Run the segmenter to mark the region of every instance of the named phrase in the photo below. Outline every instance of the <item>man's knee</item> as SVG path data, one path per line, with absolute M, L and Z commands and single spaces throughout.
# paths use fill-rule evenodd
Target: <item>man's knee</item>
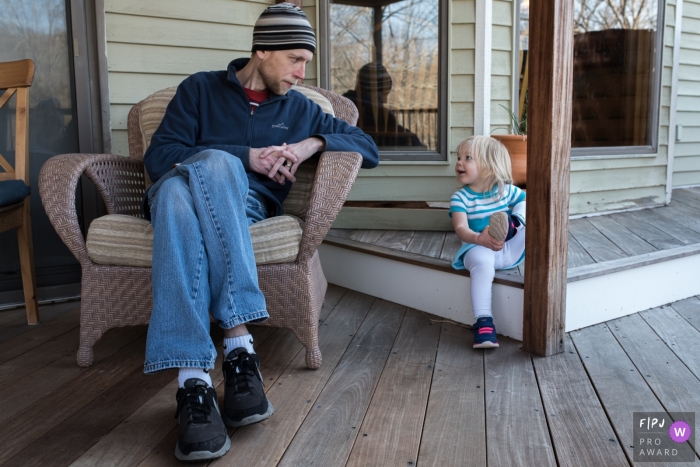
M 192 202 L 192 198 L 188 184 L 184 178 L 175 176 L 164 181 L 158 189 L 155 197 L 151 201 L 151 211 L 153 215 L 156 212 L 162 213 L 174 211 L 176 212 L 191 206 Z
M 224 151 L 213 149 L 208 149 L 199 153 L 192 158 L 202 169 L 206 171 L 208 176 L 212 177 L 223 176 L 229 176 L 232 174 L 235 176 L 245 176 L 245 170 L 242 162 L 240 158 Z

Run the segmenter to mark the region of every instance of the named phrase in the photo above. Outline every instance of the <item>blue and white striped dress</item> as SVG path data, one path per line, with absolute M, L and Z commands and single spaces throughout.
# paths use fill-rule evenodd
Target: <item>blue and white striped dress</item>
M 450 203 L 449 214 L 451 218 L 453 212 L 463 212 L 467 214 L 469 229 L 480 234 L 489 224 L 491 215 L 496 212 L 504 211 L 511 215 L 515 206 L 524 201 L 526 197 L 525 192 L 516 186 L 507 184 L 504 188 L 502 197 L 498 198 L 498 188 L 496 184 L 490 192 L 478 193 L 465 186 L 453 194 Z M 452 266 L 456 269 L 464 269 L 463 260 L 465 253 L 477 245 L 464 242 L 462 246 L 457 253 Z M 503 269 L 510 269 L 520 264 L 524 259 L 524 252 L 522 256 L 515 264 Z

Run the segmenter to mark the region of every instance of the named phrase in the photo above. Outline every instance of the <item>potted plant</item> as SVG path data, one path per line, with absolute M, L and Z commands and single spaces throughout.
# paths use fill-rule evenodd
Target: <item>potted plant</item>
M 526 182 L 527 150 L 527 95 L 521 119 L 510 109 L 501 105 L 509 114 L 511 121 L 511 126 L 510 130 L 513 134 L 501 135 L 502 134 L 492 135 L 493 138 L 498 140 L 506 147 L 510 154 L 513 176 L 513 183 L 524 189 Z

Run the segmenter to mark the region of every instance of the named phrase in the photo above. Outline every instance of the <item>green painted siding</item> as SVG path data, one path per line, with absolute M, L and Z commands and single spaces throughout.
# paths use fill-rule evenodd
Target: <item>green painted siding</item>
M 492 59 L 491 82 L 491 103 L 490 110 L 492 134 L 506 134 L 510 132 L 510 118 L 506 110 L 502 107 L 513 108 L 513 84 L 514 75 L 518 72 L 513 70 L 513 61 L 514 45 L 513 36 L 515 32 L 514 23 L 514 6 L 513 1 L 494 0 L 492 12 L 493 23 L 492 28 Z M 519 55 L 519 51 L 514 52 Z
M 683 20 L 681 38 L 681 44 L 676 123 L 681 126 L 680 140 L 676 141 L 675 150 L 673 180 L 673 186 L 700 185 L 700 0 L 683 0 Z

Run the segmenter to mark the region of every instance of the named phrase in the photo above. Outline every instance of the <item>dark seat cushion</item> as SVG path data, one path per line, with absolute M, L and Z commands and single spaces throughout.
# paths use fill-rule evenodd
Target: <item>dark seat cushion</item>
M 0 181 L 0 207 L 8 206 L 23 201 L 26 197 L 30 195 L 31 191 L 30 187 L 26 186 L 24 182 L 20 180 L 8 180 L 4 181 Z

